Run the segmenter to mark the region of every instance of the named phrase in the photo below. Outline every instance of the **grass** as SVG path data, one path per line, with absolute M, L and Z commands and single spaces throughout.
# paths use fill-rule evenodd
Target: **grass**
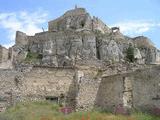
M 6 112 L 0 114 L 0 120 L 160 120 L 160 117 L 157 117 L 146 114 L 140 113 L 135 113 L 129 116 L 117 115 L 116 115 L 109 113 L 97 111 L 83 112 L 75 112 L 68 115 L 65 115 L 59 112 L 59 106 L 55 104 L 48 102 L 31 102 L 29 103 L 20 103 L 18 104 L 13 107 L 7 109 Z

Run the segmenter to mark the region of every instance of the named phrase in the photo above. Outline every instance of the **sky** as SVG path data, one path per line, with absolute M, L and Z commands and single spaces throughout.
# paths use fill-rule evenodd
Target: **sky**
M 33 35 L 38 32 L 42 32 L 43 27 L 46 31 L 48 27 L 48 21 L 52 20 L 64 14 L 68 10 L 73 9 L 76 5 L 79 7 L 84 7 L 89 12 L 91 16 L 97 16 L 105 23 L 110 27 L 116 26 L 120 27 L 121 32 L 125 35 L 127 35 L 131 37 L 142 36 L 142 35 L 148 37 L 154 43 L 156 47 L 160 49 L 160 0 L 0 0 L 0 44 L 8 48 L 8 47 L 14 45 L 15 41 L 15 35 L 16 31 L 21 31 L 27 33 L 27 35 Z

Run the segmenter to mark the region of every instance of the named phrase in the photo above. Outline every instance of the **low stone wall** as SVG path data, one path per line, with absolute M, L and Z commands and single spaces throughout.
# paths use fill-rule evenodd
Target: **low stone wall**
M 73 104 L 75 100 L 74 95 L 76 93 L 74 88 L 75 84 L 75 70 L 73 69 L 67 68 L 69 69 L 57 68 L 33 67 L 33 68 L 30 72 L 26 73 L 16 81 L 19 81 L 17 85 L 22 92 L 22 96 L 24 96 L 24 98 L 39 99 L 46 99 L 53 100 L 53 102 L 59 102 L 60 97 L 63 97 L 63 99 L 66 103 L 67 106 L 67 104 L 70 106 L 74 106 L 74 104 Z
M 75 74 L 75 70 L 71 68 L 58 68 L 38 67 L 33 67 L 32 69 L 26 72 L 23 72 L 11 70 L 0 70 L 0 87 L 1 91 L 0 92 L 1 97 L 0 95 L 1 100 L 0 103 L 5 101 L 7 105 L 11 105 L 15 103 L 20 101 L 35 100 L 49 100 L 63 104 L 73 107 L 75 107 L 75 95 L 76 91 Z

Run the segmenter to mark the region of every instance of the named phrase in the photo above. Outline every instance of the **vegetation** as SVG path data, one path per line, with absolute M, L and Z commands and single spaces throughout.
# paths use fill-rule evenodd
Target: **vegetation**
M 126 53 L 127 54 L 126 57 L 129 62 L 134 62 L 135 61 L 134 54 L 134 47 L 133 47 L 130 45 L 127 50 Z
M 25 57 L 25 62 L 29 63 L 27 62 L 31 63 L 32 61 L 32 63 L 37 62 L 42 59 L 42 55 L 37 53 L 29 52 L 28 51 L 26 58 Z
M 59 111 L 60 107 L 59 106 L 49 102 L 32 102 L 30 103 L 20 103 L 11 108 L 7 109 L 5 113 L 1 113 L 0 116 L 0 120 L 160 120 L 160 118 L 158 117 L 153 116 L 141 113 L 134 113 L 133 115 L 127 116 L 120 115 L 116 115 L 102 111 L 96 110 L 89 112 L 75 112 L 68 115 L 65 115 L 60 112 Z

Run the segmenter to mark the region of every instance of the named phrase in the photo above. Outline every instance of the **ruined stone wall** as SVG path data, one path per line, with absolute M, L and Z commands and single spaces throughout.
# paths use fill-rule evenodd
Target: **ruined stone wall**
M 113 76 L 109 76 L 102 79 L 100 86 L 98 90 L 97 96 L 95 104 L 96 107 L 100 107 L 104 109 L 113 111 L 116 107 L 117 106 L 121 104 L 122 105 L 125 107 L 130 108 L 134 108 L 142 110 L 151 110 L 151 109 L 160 107 L 160 101 L 159 103 L 160 97 L 159 93 L 160 87 L 159 83 L 160 85 L 159 72 L 160 71 L 159 67 L 153 67 L 155 68 L 150 68 L 142 70 L 138 70 L 135 72 L 128 74 L 117 75 Z
M 4 48 L 5 47 L 0 46 L 0 63 L 5 62 L 7 61 L 9 56 L 9 52 L 8 49 Z
M 39 99 L 46 99 L 49 97 L 53 98 L 54 99 L 59 99 L 63 94 L 64 98 L 63 98 L 67 103 L 65 104 L 72 106 L 74 106 L 75 98 L 76 89 L 75 88 L 75 71 L 74 69 L 52 68 L 39 67 L 35 67 L 29 72 L 25 73 L 23 77 L 18 81 L 20 81 L 17 85 L 22 92 L 22 97 L 26 98 L 30 98 L 34 100 Z
M 160 107 L 160 76 L 159 71 L 160 73 L 160 68 L 159 66 L 151 69 L 147 69 L 142 71 L 138 71 L 134 74 L 133 89 L 133 107 L 137 108 L 138 109 L 146 110 L 147 109 L 156 108 Z
M 19 46 L 27 45 L 28 43 L 27 35 L 25 33 L 18 31 L 16 33 L 16 45 Z
M 99 78 L 99 74 L 98 71 L 93 68 L 91 69 L 93 70 L 89 69 L 91 70 L 87 69 L 89 70 L 85 69 L 82 69 L 77 72 L 77 82 L 78 90 L 76 100 L 77 100 L 76 109 L 77 110 L 90 110 L 94 108 L 94 104 L 96 99 L 97 91 L 98 91 L 101 80 L 101 78 Z
M 48 31 L 62 31 L 67 29 L 71 29 L 74 30 L 82 28 L 87 26 L 88 30 L 89 29 L 88 27 L 92 24 L 90 24 L 91 22 L 91 18 L 88 13 L 87 13 L 85 9 L 81 8 L 77 8 L 66 12 L 63 16 L 60 17 L 55 20 L 49 22 L 48 25 Z M 90 20 L 90 22 L 88 26 L 85 24 L 88 24 L 87 21 Z M 91 29 L 91 26 L 90 28 Z
M 109 111 L 113 111 L 115 107 L 116 106 L 120 104 L 123 104 L 123 82 L 122 78 L 118 76 L 112 77 L 108 76 L 110 77 L 105 78 L 105 79 L 103 78 L 100 84 L 96 97 L 95 103 L 95 107 L 99 107 L 105 109 Z
M 0 111 L 4 111 L 5 110 L 7 106 L 12 105 L 14 101 L 14 97 L 12 96 L 16 96 L 18 95 L 14 94 L 14 92 L 16 89 L 15 85 L 15 81 L 14 80 L 16 75 L 18 75 L 18 73 L 17 72 L 12 70 L 8 70 L 0 69 Z
M 102 32 L 103 33 L 111 33 L 111 32 L 110 28 L 99 19 L 95 17 L 94 16 L 92 20 L 92 18 L 86 11 L 84 8 L 75 8 L 75 9 L 68 11 L 62 16 L 55 20 L 49 22 L 48 25 L 49 31 L 61 31 L 69 29 L 76 30 L 80 30 L 84 29 L 92 31 L 96 31 L 97 30 Z
M 2 101 L 4 106 L 5 103 L 5 106 L 11 105 L 17 103 L 15 102 L 30 100 L 50 100 L 54 102 L 61 103 L 72 107 L 75 108 L 75 96 L 77 91 L 76 87 L 76 83 L 75 70 L 71 68 L 60 68 L 36 67 L 32 67 L 34 68 L 25 72 L 21 70 L 16 71 L 12 70 L 0 70 L 0 83 L 1 81 L 0 87 L 1 91 L 0 92 L 0 105 Z

